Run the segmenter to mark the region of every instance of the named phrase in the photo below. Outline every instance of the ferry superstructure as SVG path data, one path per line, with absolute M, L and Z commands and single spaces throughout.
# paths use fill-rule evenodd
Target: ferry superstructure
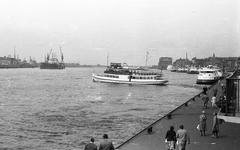
M 210 84 L 215 82 L 221 78 L 222 78 L 222 74 L 223 75 L 221 71 L 221 69 L 212 67 L 211 66 L 209 67 L 210 66 L 203 68 L 199 70 L 199 73 L 197 77 L 197 82 L 195 83 L 200 84 Z
M 163 80 L 162 73 L 158 72 L 156 72 L 141 68 L 134 68 L 122 67 L 121 63 L 111 63 L 110 67 L 107 68 L 104 72 L 104 74 L 92 74 L 92 78 L 94 82 L 116 83 L 123 84 L 133 84 L 152 85 L 163 85 L 167 83 L 168 81 L 164 79 Z

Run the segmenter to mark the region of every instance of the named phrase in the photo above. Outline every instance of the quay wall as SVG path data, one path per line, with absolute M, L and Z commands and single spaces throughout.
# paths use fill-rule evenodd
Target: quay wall
M 126 149 L 125 147 L 127 146 L 127 149 L 131 149 L 132 150 L 137 149 L 141 150 L 142 149 L 141 147 L 136 148 L 132 148 L 128 145 L 132 145 L 134 142 L 137 146 L 137 142 L 133 141 L 139 137 L 144 136 L 147 134 L 151 135 L 152 133 L 156 132 L 155 126 L 157 126 L 157 124 L 161 124 L 162 121 L 167 120 L 172 120 L 173 116 L 175 116 L 177 111 L 178 111 L 187 107 L 193 103 L 194 102 L 198 101 L 198 103 L 202 103 L 201 96 L 202 95 L 204 91 L 201 91 L 201 92 L 188 100 L 182 104 L 166 114 L 148 126 L 130 138 L 121 144 L 116 147 L 116 149 L 121 149 L 125 150 Z M 223 79 L 218 82 L 217 82 L 212 85 L 207 87 L 207 88 L 209 99 L 210 102 L 210 99 L 213 95 L 213 89 L 221 87 L 219 83 L 223 81 L 225 79 Z M 162 137 L 165 138 L 165 134 L 162 135 Z M 167 127 L 163 127 L 167 129 L 170 127 L 168 126 Z M 150 148 L 149 146 L 149 149 L 153 149 L 155 148 Z M 152 140 L 148 138 L 147 140 Z M 155 139 L 154 141 L 153 139 L 153 145 L 154 143 Z M 175 129 L 176 130 L 177 130 L 176 126 Z M 145 148 L 143 148 L 143 149 L 147 149 Z M 157 141 L 160 142 L 162 141 Z M 191 113 L 190 111 L 189 113 Z M 183 123 L 184 125 L 184 122 Z

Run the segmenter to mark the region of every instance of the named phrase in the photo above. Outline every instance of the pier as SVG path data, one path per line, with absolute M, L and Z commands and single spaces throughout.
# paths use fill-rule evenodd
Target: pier
M 200 136 L 200 132 L 196 128 L 199 123 L 199 117 L 203 109 L 202 92 L 187 101 L 183 104 L 167 114 L 144 129 L 128 140 L 123 143 L 116 148 L 119 150 L 162 150 L 166 149 L 165 138 L 166 133 L 169 129 L 169 127 L 173 125 L 176 132 L 178 130 L 181 123 L 187 131 L 190 136 L 190 144 L 187 144 L 186 150 L 225 150 L 227 149 L 236 150 L 240 149 L 240 124 L 236 123 L 228 122 L 222 122 L 219 126 L 220 129 L 219 134 L 219 138 L 215 138 L 211 137 L 212 133 L 212 127 L 213 113 L 215 110 L 211 106 L 211 98 L 216 90 L 218 91 L 217 98 L 218 100 L 223 91 L 221 86 L 223 85 L 226 86 L 226 80 L 224 79 L 208 88 L 208 94 L 209 98 L 208 109 L 205 109 L 206 114 L 207 118 L 207 127 L 206 136 Z M 222 115 L 218 118 L 223 117 Z

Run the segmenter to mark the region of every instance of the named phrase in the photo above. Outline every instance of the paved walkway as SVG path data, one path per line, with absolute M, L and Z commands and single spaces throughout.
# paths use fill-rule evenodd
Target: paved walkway
M 206 136 L 200 136 L 199 130 L 197 131 L 196 127 L 199 122 L 199 115 L 201 114 L 202 108 L 203 103 L 202 102 L 201 97 L 197 96 L 194 101 L 192 100 L 189 101 L 187 106 L 183 105 L 178 109 L 172 112 L 172 116 L 169 120 L 167 116 L 166 116 L 153 124 L 152 123 L 153 131 L 150 135 L 146 129 L 141 132 L 134 137 L 124 143 L 117 148 L 120 150 L 163 150 L 167 148 L 164 142 L 165 135 L 170 126 L 173 125 L 177 131 L 179 125 L 183 124 L 185 129 L 186 129 L 190 135 L 191 144 L 187 145 L 187 150 L 225 150 L 229 149 L 234 150 L 240 150 L 240 124 L 228 123 L 224 123 L 220 125 L 220 129 L 219 138 L 212 138 L 211 135 L 213 112 L 214 110 L 211 108 L 206 109 L 207 121 L 207 129 Z M 214 85 L 209 91 L 209 95 L 210 99 L 213 94 Z M 219 89 L 219 93 L 221 93 L 220 86 Z

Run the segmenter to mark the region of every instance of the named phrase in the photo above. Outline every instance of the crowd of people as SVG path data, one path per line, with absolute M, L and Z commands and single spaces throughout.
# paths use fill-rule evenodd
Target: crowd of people
M 176 150 L 174 149 L 181 150 L 185 150 L 187 144 L 190 144 L 190 137 L 186 129 L 185 130 L 183 125 L 180 125 L 178 130 L 177 131 L 176 133 L 174 130 L 174 126 L 170 126 L 170 128 L 167 132 L 165 137 L 165 141 L 167 149 L 170 150 Z M 211 133 L 212 137 L 217 138 L 219 137 L 219 127 L 220 121 L 217 117 L 217 116 L 219 109 L 218 105 L 216 103 L 221 100 L 226 100 L 226 96 L 221 95 L 219 100 L 217 100 L 217 89 L 214 89 L 213 94 L 213 95 L 211 98 L 211 106 L 210 106 L 213 112 L 212 120 L 212 124 Z M 206 110 L 209 109 L 209 98 L 208 94 L 207 87 L 204 87 L 203 89 L 203 93 L 201 97 L 203 104 L 202 111 L 199 117 L 199 124 L 197 125 L 197 129 L 200 133 L 200 136 L 206 136 L 207 126 L 207 119 Z

